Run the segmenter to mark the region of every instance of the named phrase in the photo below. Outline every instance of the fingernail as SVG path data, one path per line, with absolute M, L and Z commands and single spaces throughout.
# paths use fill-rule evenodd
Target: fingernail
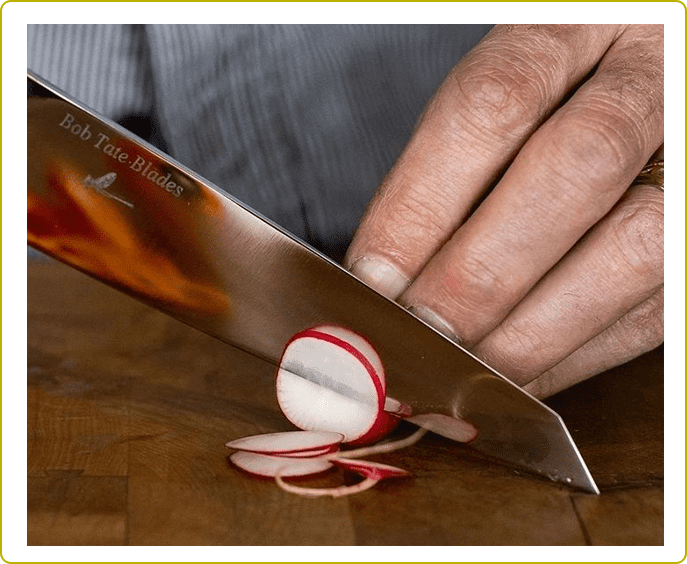
M 379 259 L 365 257 L 361 257 L 355 261 L 349 269 L 352 274 L 385 296 L 394 300 L 404 292 L 410 284 L 410 280 L 406 277 L 402 275 L 392 266 L 386 261 Z
M 446 322 L 438 315 L 430 309 L 425 306 L 419 305 L 414 305 L 407 308 L 411 313 L 425 322 L 448 338 L 460 345 L 461 341 Z

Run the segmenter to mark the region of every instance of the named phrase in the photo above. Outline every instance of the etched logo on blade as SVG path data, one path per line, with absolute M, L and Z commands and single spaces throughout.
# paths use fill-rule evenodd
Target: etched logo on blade
M 117 175 L 115 172 L 111 172 L 97 178 L 92 177 L 91 175 L 87 175 L 83 183 L 85 187 L 95 188 L 99 193 L 107 197 L 115 200 L 131 208 L 134 208 L 133 204 L 118 196 L 106 190 L 115 182 Z
M 86 178 L 83 183 L 87 186 L 93 187 L 99 190 L 103 190 L 110 186 L 116 180 L 117 176 L 115 172 L 110 172 L 98 178 L 94 178 L 88 174 Z

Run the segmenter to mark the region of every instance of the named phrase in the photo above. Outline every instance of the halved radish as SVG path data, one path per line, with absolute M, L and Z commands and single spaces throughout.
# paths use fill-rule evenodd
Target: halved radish
M 337 432 L 344 435 L 344 443 L 363 444 L 377 440 L 388 434 L 398 424 L 398 418 L 384 411 L 385 401 L 385 382 L 382 362 L 372 346 L 361 336 L 345 328 L 330 326 L 319 326 L 296 334 L 287 344 L 282 357 L 276 380 L 278 402 L 285 416 L 300 429 Z
M 306 476 L 320 473 L 332 468 L 332 463 L 324 458 L 294 458 L 271 456 L 257 453 L 242 451 L 237 451 L 229 457 L 232 463 L 243 470 L 257 476 L 266 477 L 274 477 L 278 476 L 287 477 L 293 477 Z
M 344 438 L 343 434 L 323 431 L 293 431 L 291 432 L 272 433 L 247 437 L 239 439 L 226 443 L 227 447 L 243 451 L 266 454 L 274 456 L 293 457 L 312 457 L 335 452 Z

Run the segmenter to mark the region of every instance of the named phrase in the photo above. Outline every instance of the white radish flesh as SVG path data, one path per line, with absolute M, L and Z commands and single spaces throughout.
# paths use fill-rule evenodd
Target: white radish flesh
M 287 456 L 315 456 L 330 453 L 337 450 L 344 437 L 339 433 L 320 431 L 295 431 L 291 432 L 273 433 L 247 437 L 228 442 L 226 446 L 233 449 L 270 455 Z
M 312 475 L 321 473 L 331 468 L 333 464 L 324 458 L 293 458 L 279 457 L 243 451 L 237 451 L 230 456 L 230 459 L 233 464 L 245 471 L 257 476 L 266 477 L 275 477 L 278 475 L 284 477 L 295 477 Z
M 383 392 L 385 389 L 385 370 L 381 358 L 369 341 L 362 336 L 348 329 L 339 326 L 329 325 L 325 325 L 314 328 L 316 331 L 336 337 L 347 343 L 359 351 L 359 352 L 372 366 L 379 378 Z

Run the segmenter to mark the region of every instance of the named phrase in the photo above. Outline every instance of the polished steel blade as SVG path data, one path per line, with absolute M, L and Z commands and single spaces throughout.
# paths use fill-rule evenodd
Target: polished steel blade
M 367 337 L 379 352 L 386 366 L 388 395 L 400 401 L 399 413 L 410 410 L 413 420 L 447 437 L 460 437 L 463 419 L 479 428 L 479 436 L 470 445 L 491 456 L 556 480 L 593 492 L 599 492 L 572 439 L 557 414 L 393 302 L 378 294 L 327 258 L 151 146 L 72 99 L 30 72 L 28 78 L 28 239 L 30 245 L 125 292 L 190 325 L 277 365 L 286 342 L 297 332 L 322 323 L 346 326 Z

